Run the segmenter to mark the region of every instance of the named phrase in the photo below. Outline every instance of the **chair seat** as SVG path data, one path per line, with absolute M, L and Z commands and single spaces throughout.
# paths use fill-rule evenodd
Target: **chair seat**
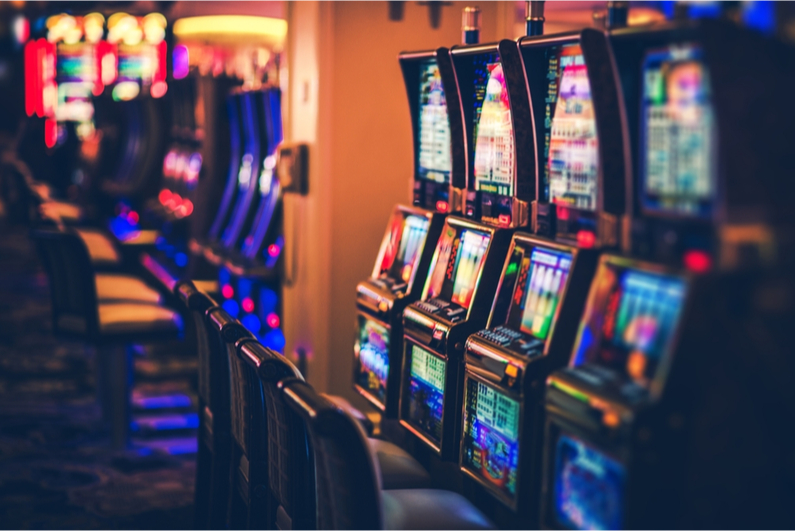
M 101 303 L 106 302 L 131 301 L 143 303 L 158 304 L 162 303 L 162 297 L 158 291 L 150 287 L 140 279 L 136 277 L 128 275 L 105 273 L 99 273 L 95 275 L 95 281 L 98 301 Z
M 117 264 L 121 263 L 121 256 L 110 239 L 100 231 L 89 229 L 81 228 L 76 230 L 77 233 L 87 247 L 92 263 L 96 264 L 100 263 Z
M 494 529 L 493 524 L 475 507 L 464 497 L 456 493 L 448 491 L 431 489 L 406 489 L 385 491 L 381 493 L 383 509 L 384 529 L 427 529 L 431 530 L 456 529 Z
M 67 222 L 76 222 L 83 218 L 83 212 L 80 206 L 75 204 L 62 201 L 50 200 L 48 199 L 39 205 L 39 210 L 42 217 L 49 220 Z
M 98 309 L 100 334 L 121 334 L 142 333 L 177 332 L 182 324 L 179 314 L 167 308 L 151 304 L 125 302 L 123 303 L 100 303 Z
M 402 489 L 413 489 L 429 487 L 431 483 L 430 475 L 418 461 L 397 445 L 380 439 L 369 438 L 368 442 L 371 450 L 377 458 L 380 468 L 382 480 L 382 486 L 383 490 Z

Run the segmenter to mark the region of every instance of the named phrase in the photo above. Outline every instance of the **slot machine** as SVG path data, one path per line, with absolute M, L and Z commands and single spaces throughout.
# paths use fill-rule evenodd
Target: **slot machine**
M 535 167 L 532 121 L 520 54 L 515 42 L 506 40 L 499 43 L 453 47 L 451 53 L 458 88 L 463 135 L 453 141 L 462 143 L 466 158 L 467 181 L 462 216 L 448 216 L 435 250 L 420 302 L 414 302 L 404 312 L 404 348 L 399 416 L 400 422 L 429 452 L 444 461 L 457 462 L 461 419 L 464 345 L 468 336 L 485 326 L 513 230 L 528 224 L 531 203 L 535 197 Z
M 776 274 L 775 250 L 788 221 L 779 196 L 793 197 L 790 183 L 760 173 L 782 174 L 787 153 L 772 137 L 782 130 L 792 111 L 778 108 L 768 93 L 791 77 L 792 50 L 725 21 L 703 20 L 611 31 L 609 35 L 628 119 L 633 165 L 628 197 L 625 244 L 630 256 L 604 255 L 600 258 L 567 367 L 548 377 L 545 404 L 546 413 L 540 526 L 548 528 L 640 528 L 780 526 L 792 518 L 778 507 L 784 492 L 791 492 L 772 468 L 754 467 L 781 438 L 780 419 L 791 418 L 791 399 L 759 399 L 759 388 L 741 383 L 771 377 L 772 359 L 778 354 L 778 370 L 793 374 L 776 342 L 773 314 L 793 315 L 791 304 L 766 309 L 758 285 Z M 772 416 L 754 417 L 754 429 L 737 419 L 737 410 L 766 409 Z M 738 316 L 752 312 L 772 316 L 756 322 L 754 333 Z M 749 346 L 749 337 L 772 339 L 762 353 Z M 736 104 L 740 100 L 760 103 L 753 111 Z M 777 284 L 774 290 L 791 290 L 791 281 Z M 769 131 L 758 120 L 768 120 Z
M 402 53 L 399 60 L 406 87 L 411 115 L 414 149 L 413 204 L 395 206 L 386 230 L 371 276 L 357 285 L 356 341 L 354 347 L 353 388 L 383 413 L 385 419 L 396 419 L 398 414 L 400 375 L 403 350 L 403 312 L 408 305 L 419 298 L 446 213 L 459 211 L 465 178 L 465 165 L 462 151 L 454 151 L 451 131 L 460 131 L 461 123 L 447 111 L 457 108 L 458 95 L 448 49 L 442 48 L 433 51 Z
M 618 220 L 623 212 L 625 169 L 617 86 L 601 75 L 610 65 L 606 39 L 586 33 L 526 36 L 518 41 L 528 82 L 538 157 L 537 199 L 531 204 L 537 235 L 518 231 L 513 237 L 486 327 L 469 337 L 465 346 L 464 397 L 461 428 L 459 462 L 463 474 L 485 489 L 488 498 L 500 503 L 487 503 L 482 495 L 472 494 L 501 526 L 527 528 L 537 524 L 544 414 L 544 383 L 549 374 L 567 363 L 599 252 L 618 246 Z M 529 24 L 536 31 L 542 30 L 542 24 Z

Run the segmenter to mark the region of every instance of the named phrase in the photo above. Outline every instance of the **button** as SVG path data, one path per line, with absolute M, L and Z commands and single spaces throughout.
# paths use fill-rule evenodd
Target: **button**
M 444 333 L 443 329 L 435 329 L 433 333 L 433 339 L 437 341 L 439 341 L 443 338 L 444 334 Z
M 388 310 L 389 306 L 387 301 L 385 300 L 380 300 L 378 304 L 378 308 L 380 312 L 385 312 Z

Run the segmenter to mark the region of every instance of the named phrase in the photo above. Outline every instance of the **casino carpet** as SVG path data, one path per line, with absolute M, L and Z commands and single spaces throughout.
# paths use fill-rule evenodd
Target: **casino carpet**
M 190 421 L 171 433 L 139 434 L 134 450 L 119 452 L 110 450 L 108 437 L 95 398 L 92 349 L 78 342 L 54 338 L 51 332 L 50 301 L 47 280 L 28 238 L 28 228 L 0 226 L 0 529 L 187 529 L 192 527 L 195 436 L 194 413 L 187 415 Z M 139 386 L 138 392 L 178 391 L 194 399 L 184 377 L 187 357 L 166 360 L 165 365 L 182 367 L 184 374 L 155 378 Z M 157 371 L 159 360 L 136 359 L 136 374 Z

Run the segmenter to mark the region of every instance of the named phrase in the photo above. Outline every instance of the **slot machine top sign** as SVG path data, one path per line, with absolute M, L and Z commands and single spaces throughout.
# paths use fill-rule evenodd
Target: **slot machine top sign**
M 113 100 L 124 101 L 134 99 L 143 90 L 147 89 L 153 98 L 163 97 L 167 91 L 166 77 L 167 61 L 167 45 L 165 41 L 167 22 L 161 13 L 152 13 L 142 17 L 137 17 L 124 13 L 115 13 L 108 18 L 108 29 L 107 42 L 113 47 L 102 61 L 107 61 L 115 67 L 115 85 L 113 89 Z

